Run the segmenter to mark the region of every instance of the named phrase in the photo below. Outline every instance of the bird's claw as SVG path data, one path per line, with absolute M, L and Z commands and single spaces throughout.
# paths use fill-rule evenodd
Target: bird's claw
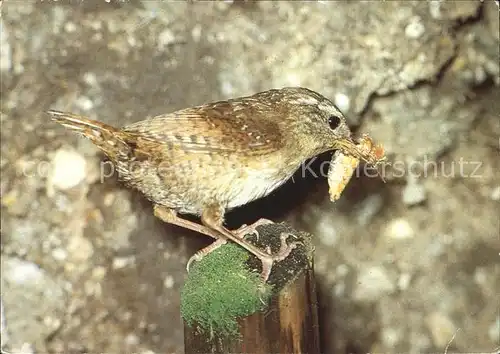
M 242 225 L 241 227 L 234 231 L 234 234 L 241 238 L 243 238 L 247 235 L 255 235 L 258 242 L 259 238 L 259 232 L 255 229 L 259 226 L 274 224 L 274 222 L 270 220 L 262 218 L 250 225 L 246 225 L 246 224 Z
M 262 259 L 262 271 L 261 276 L 264 281 L 267 281 L 271 272 L 272 267 L 275 262 L 279 262 L 287 258 L 293 250 L 299 245 L 304 245 L 302 242 L 298 241 L 287 244 L 286 242 L 289 236 L 296 238 L 298 238 L 294 235 L 289 233 L 282 233 L 280 236 L 280 250 L 274 255 L 271 254 L 271 250 L 269 246 L 266 247 L 266 251 L 270 256 Z

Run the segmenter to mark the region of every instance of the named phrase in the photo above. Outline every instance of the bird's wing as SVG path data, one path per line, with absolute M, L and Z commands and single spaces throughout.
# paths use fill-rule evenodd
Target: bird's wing
M 254 156 L 268 153 L 275 150 L 281 146 L 282 138 L 276 122 L 266 119 L 262 119 L 262 114 L 255 110 L 251 104 L 235 104 L 225 101 L 214 104 L 185 109 L 172 113 L 158 116 L 126 126 L 123 131 L 133 136 L 138 146 L 146 147 L 148 144 L 151 148 L 158 144 L 162 146 L 194 153 L 205 154 L 217 153 L 223 155 L 241 151 Z

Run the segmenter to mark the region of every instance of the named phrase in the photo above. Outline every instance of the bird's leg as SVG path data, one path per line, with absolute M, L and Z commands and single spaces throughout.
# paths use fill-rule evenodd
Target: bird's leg
M 190 257 L 187 263 L 186 268 L 188 272 L 193 261 L 200 261 L 205 256 L 219 248 L 221 246 L 227 243 L 226 237 L 216 230 L 212 228 L 184 219 L 178 216 L 175 210 L 159 205 L 154 205 L 154 215 L 165 222 L 171 224 L 210 236 L 216 240 L 206 247 L 200 250 Z M 235 235 L 242 238 L 246 235 L 253 232 L 257 233 L 258 238 L 258 233 L 255 229 L 256 226 L 272 223 L 272 221 L 264 219 L 262 219 L 251 225 L 242 227 L 235 232 Z
M 204 209 L 202 213 L 201 220 L 203 224 L 221 233 L 226 238 L 238 244 L 257 257 L 262 263 L 262 271 L 261 276 L 264 282 L 268 280 L 274 262 L 279 262 L 286 258 L 290 253 L 301 242 L 294 242 L 287 245 L 286 240 L 289 234 L 283 234 L 280 236 L 281 244 L 280 250 L 276 255 L 272 255 L 265 252 L 243 239 L 240 233 L 235 233 L 227 229 L 223 225 L 223 221 L 224 209 L 219 206 L 213 206 Z
M 301 242 L 286 243 L 288 234 L 283 234 L 280 236 L 281 244 L 280 250 L 277 254 L 273 256 L 261 250 L 243 239 L 244 236 L 253 232 L 258 232 L 254 229 L 260 225 L 272 224 L 271 220 L 261 219 L 251 225 L 241 227 L 235 231 L 231 231 L 223 227 L 223 209 L 219 207 L 214 207 L 205 209 L 201 219 L 204 225 L 199 224 L 182 218 L 178 216 L 175 210 L 159 205 L 154 205 L 154 215 L 165 222 L 207 235 L 215 239 L 213 243 L 197 252 L 188 260 L 187 267 L 188 272 L 191 264 L 195 260 L 199 261 L 205 256 L 226 243 L 228 238 L 241 246 L 261 260 L 262 264 L 262 271 L 261 275 L 264 281 L 267 281 L 272 268 L 273 263 L 285 259 L 290 253 Z
M 188 272 L 193 261 L 199 261 L 206 255 L 228 242 L 226 238 L 217 231 L 205 226 L 182 218 L 178 216 L 175 210 L 159 205 L 154 205 L 154 215 L 165 222 L 207 235 L 217 240 L 208 246 L 200 250 L 190 257 L 187 263 L 186 268 Z
M 178 216 L 175 210 L 156 204 L 154 207 L 154 215 L 158 218 L 167 223 L 182 227 L 196 232 L 204 234 L 213 238 L 217 240 L 224 236 L 210 228 L 188 220 L 182 218 Z

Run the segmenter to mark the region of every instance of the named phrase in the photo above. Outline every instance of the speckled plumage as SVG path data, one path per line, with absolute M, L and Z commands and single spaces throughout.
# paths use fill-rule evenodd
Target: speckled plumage
M 143 120 L 119 129 L 76 115 L 54 111 L 49 112 L 54 120 L 82 134 L 94 142 L 109 158 L 115 165 L 121 179 L 129 186 L 137 189 L 155 204 L 171 211 L 201 215 L 203 224 L 222 233 L 231 232 L 222 226 L 224 213 L 228 210 L 240 206 L 269 194 L 291 177 L 303 161 L 325 151 L 338 148 L 349 149 L 351 154 L 357 150 L 342 113 L 329 100 L 317 93 L 304 88 L 284 88 L 266 91 L 249 96 L 197 106 Z M 201 230 L 192 226 L 191 228 L 217 238 L 210 230 Z M 225 234 L 226 238 L 234 240 L 230 235 Z M 172 222 L 172 217 L 162 218 Z M 250 248 L 243 246 L 255 254 Z
M 350 133 L 343 120 L 337 132 L 331 130 L 327 121 L 330 114 L 342 115 L 327 99 L 309 90 L 297 88 L 279 90 L 271 90 L 251 96 L 194 107 L 140 121 L 118 130 L 98 122 L 86 125 L 83 117 L 61 113 L 52 112 L 54 119 L 70 127 L 80 122 L 86 127 L 79 131 L 85 136 L 92 135 L 91 139 L 114 162 L 121 179 L 129 186 L 138 189 L 153 202 L 181 212 L 200 215 L 205 205 L 220 204 L 228 210 L 267 195 L 288 179 L 304 160 L 334 147 L 336 138 L 350 138 Z M 321 134 L 321 127 L 304 127 L 315 118 L 322 124 L 329 143 L 318 141 L 315 129 Z M 99 142 L 98 135 L 108 131 L 112 133 L 107 137 Z M 319 104 L 324 105 L 323 111 L 317 108 Z M 311 113 L 317 113 L 317 117 L 311 117 Z M 301 136 L 303 132 L 311 136 Z

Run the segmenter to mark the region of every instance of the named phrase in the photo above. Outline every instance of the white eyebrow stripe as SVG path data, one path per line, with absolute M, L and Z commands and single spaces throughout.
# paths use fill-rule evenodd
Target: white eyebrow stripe
M 295 100 L 291 102 L 295 104 L 310 105 L 316 105 L 319 103 L 318 100 L 313 97 L 309 96 L 305 97 L 301 97 Z

